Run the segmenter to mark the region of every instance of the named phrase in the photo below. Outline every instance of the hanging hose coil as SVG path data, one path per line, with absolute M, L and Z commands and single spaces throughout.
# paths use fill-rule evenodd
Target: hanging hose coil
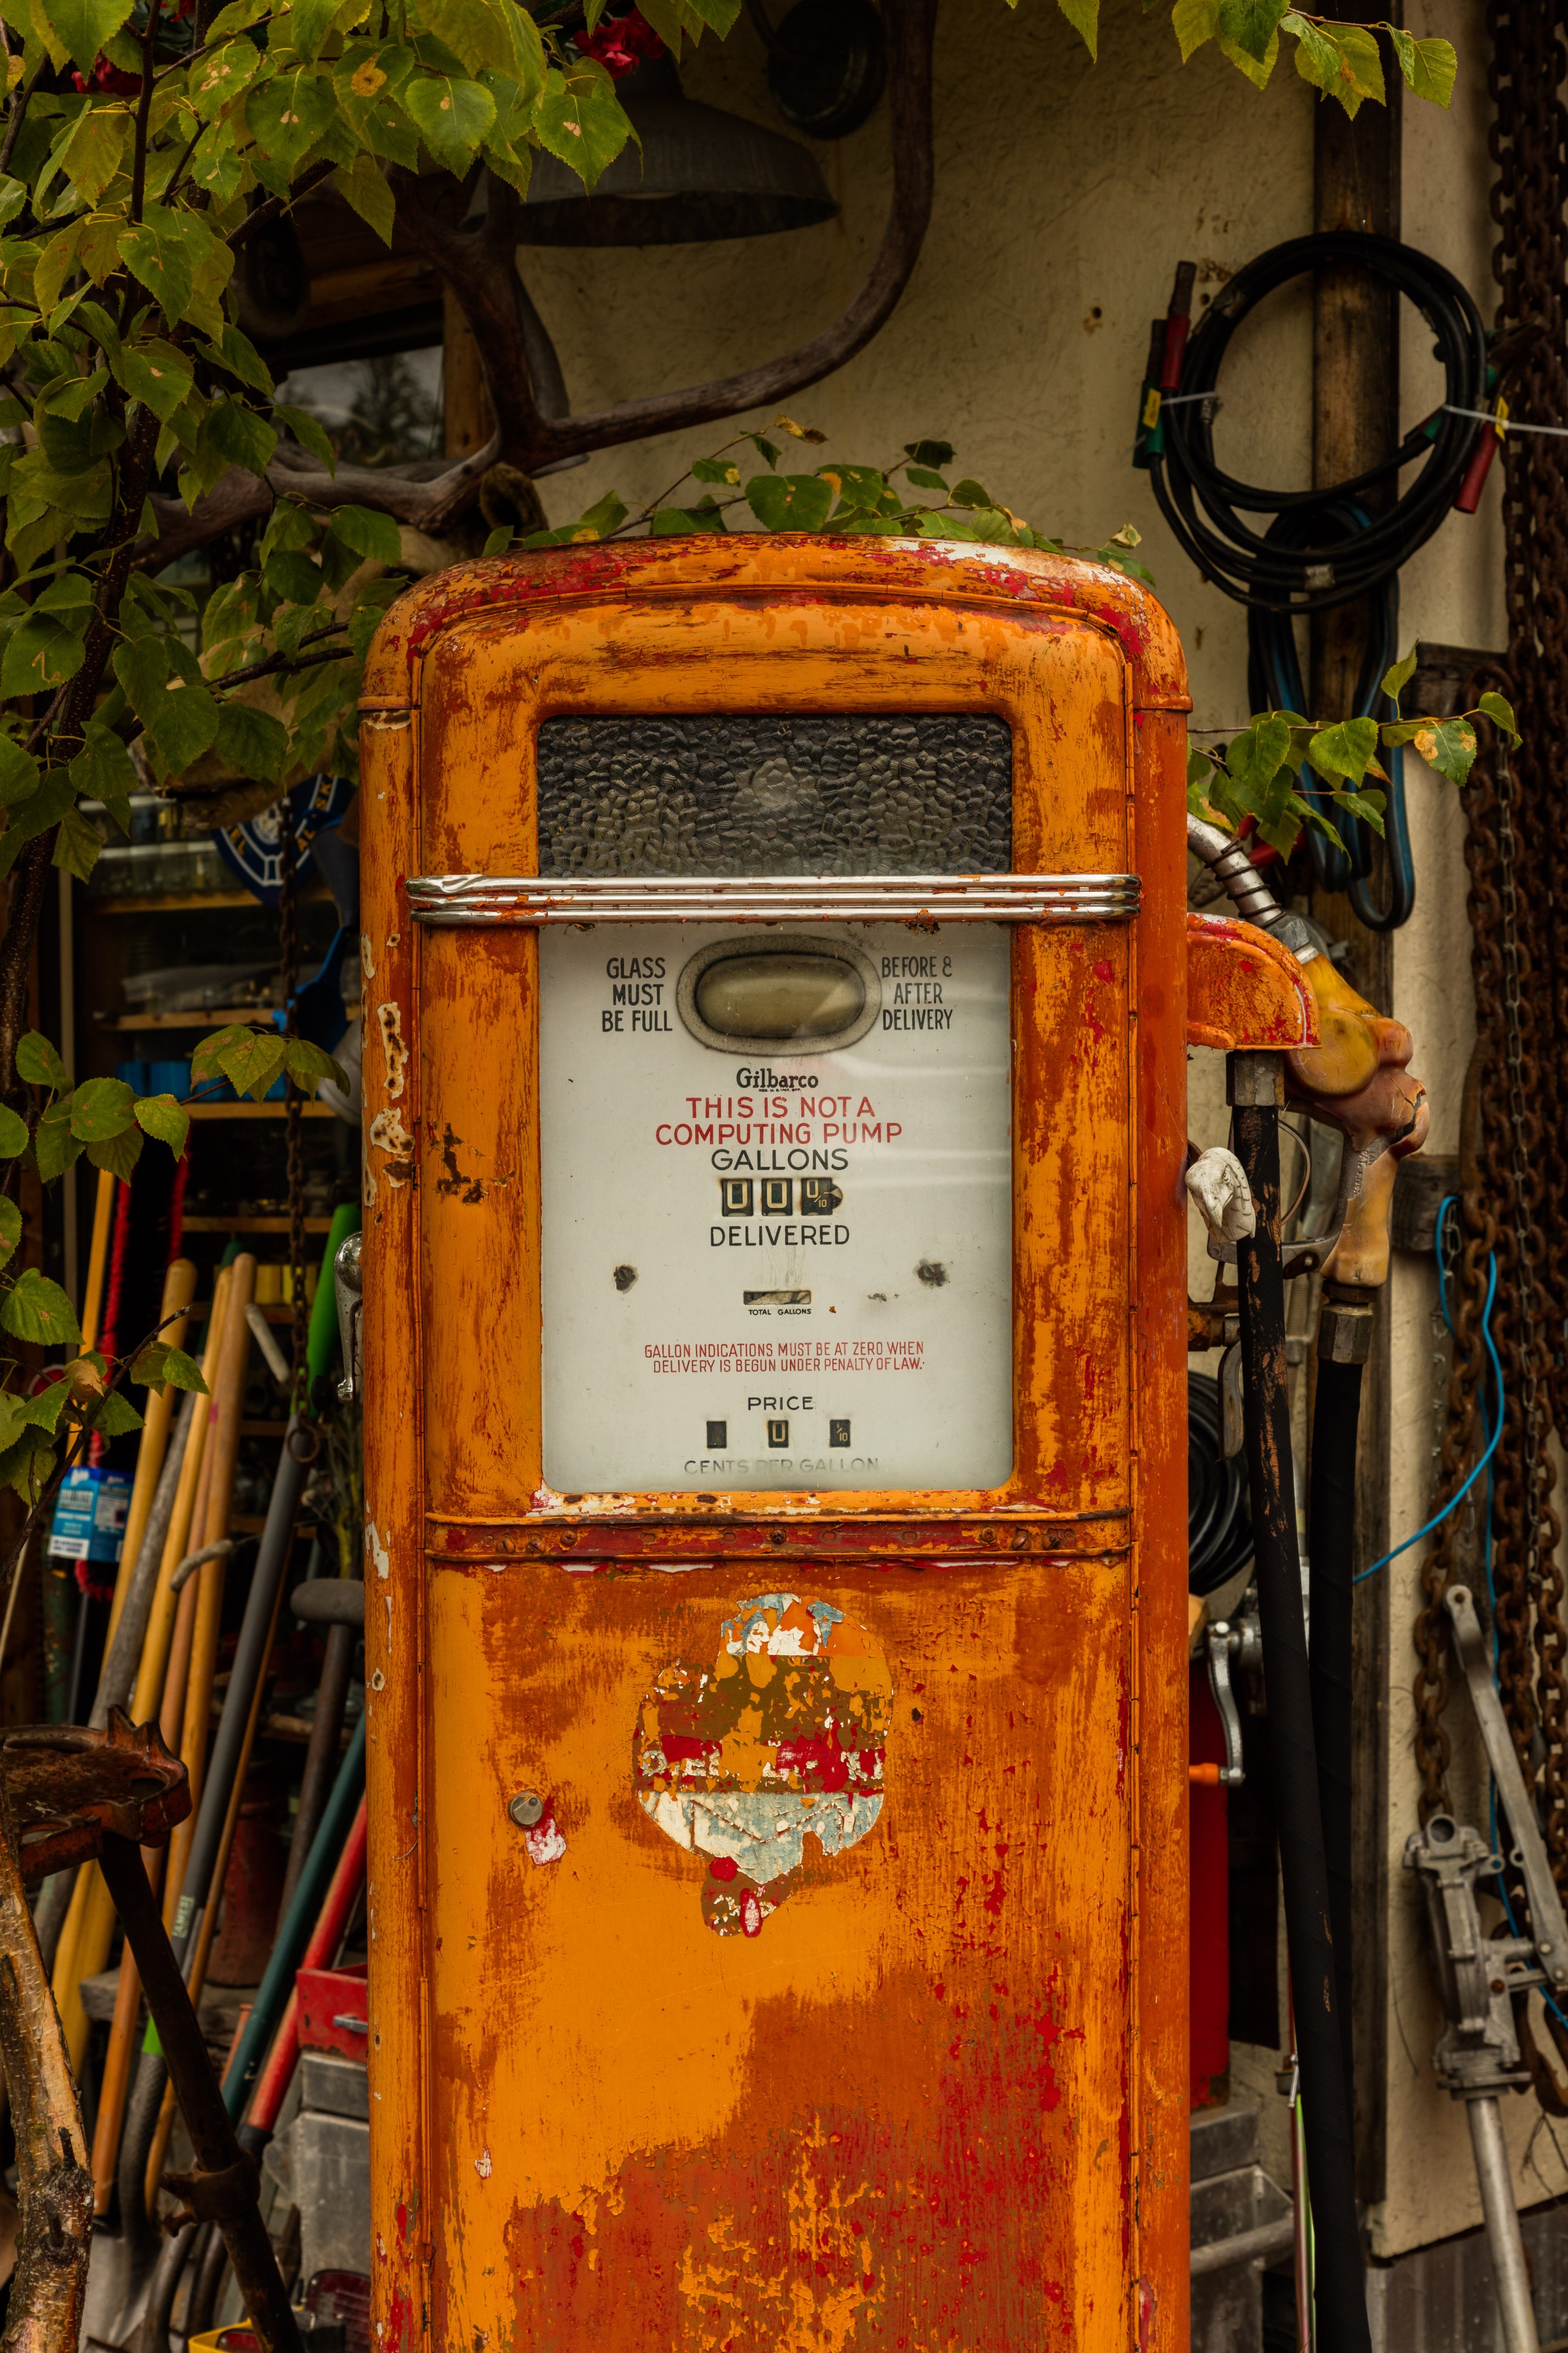
M 1270 611 L 1317 612 L 1364 597 L 1390 579 L 1435 533 L 1454 503 L 1485 425 L 1452 411 L 1483 406 L 1487 367 L 1485 332 L 1478 307 L 1465 288 L 1442 265 L 1392 238 L 1336 230 L 1289 240 L 1248 263 L 1231 279 L 1189 335 L 1181 366 L 1179 398 L 1162 409 L 1163 451 L 1151 453 L 1150 472 L 1156 498 L 1178 542 L 1207 578 L 1235 601 Z M 1361 267 L 1393 286 L 1415 305 L 1432 331 L 1446 380 L 1442 406 L 1408 431 L 1391 457 L 1342 484 L 1297 492 L 1254 486 L 1226 473 L 1214 458 L 1213 412 L 1221 367 L 1237 326 L 1268 294 L 1310 270 L 1332 264 Z M 1360 527 L 1342 510 L 1385 483 L 1396 495 Z M 1277 518 L 1269 531 L 1257 532 L 1242 517 L 1265 512 Z M 1403 491 L 1396 488 L 1402 470 L 1419 462 L 1419 472 Z

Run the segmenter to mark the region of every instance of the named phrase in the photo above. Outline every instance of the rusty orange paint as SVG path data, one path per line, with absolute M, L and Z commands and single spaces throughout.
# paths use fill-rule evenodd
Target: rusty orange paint
M 1230 1051 L 1237 1048 L 1283 1050 L 1318 1045 L 1319 1007 L 1303 967 L 1289 950 L 1255 926 L 1230 919 L 1190 912 L 1186 917 L 1187 993 L 1187 1043 Z
M 1184 673 L 1159 607 L 1120 575 L 1030 553 L 750 536 L 564 549 L 458 568 L 395 607 L 371 654 L 364 707 L 366 1531 L 373 2198 L 377 2345 L 605 2353 L 933 2353 L 1185 2346 L 1187 2258 L 1184 1038 Z M 1013 949 L 1016 1461 L 995 1491 L 668 1496 L 554 1493 L 542 1471 L 537 943 L 530 932 L 416 931 L 405 885 L 415 873 L 537 871 L 533 732 L 552 712 L 994 711 L 1014 729 L 1016 868 L 1141 874 L 1144 902 L 1133 926 L 1018 930 Z M 735 1831 L 731 1853 L 696 1852 L 683 1810 L 700 1804 Z

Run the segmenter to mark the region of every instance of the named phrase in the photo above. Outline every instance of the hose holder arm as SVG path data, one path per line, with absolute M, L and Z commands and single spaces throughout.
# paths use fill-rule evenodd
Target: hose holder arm
M 1375 1011 L 1318 949 L 1303 919 L 1280 908 L 1240 841 L 1189 813 L 1187 845 L 1222 881 L 1241 918 L 1271 934 L 1294 955 L 1318 1003 L 1321 1042 L 1284 1052 L 1287 1103 L 1339 1129 L 1345 1139 L 1336 1207 L 1330 1235 L 1288 1247 L 1287 1258 L 1310 1256 L 1314 1266 L 1342 1285 L 1374 1290 L 1387 1281 L 1390 1254 L 1389 1220 L 1397 1161 L 1421 1149 L 1430 1126 L 1426 1087 L 1407 1069 L 1414 1043 L 1405 1025 Z

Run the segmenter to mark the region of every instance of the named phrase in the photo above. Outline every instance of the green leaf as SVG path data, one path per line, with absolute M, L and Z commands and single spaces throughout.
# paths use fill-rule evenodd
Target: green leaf
M 1353 785 L 1360 783 L 1376 754 L 1379 738 L 1378 723 L 1369 718 L 1359 718 L 1337 723 L 1314 733 L 1306 747 L 1306 756 L 1320 776 L 1327 779 L 1342 776 Z
M 286 0 L 286 16 L 278 26 L 278 32 L 298 57 L 313 62 L 340 10 L 342 0 Z
M 346 1092 L 350 1084 L 348 1074 L 335 1060 L 312 1043 L 300 1038 L 286 1040 L 284 1059 L 289 1076 L 302 1092 L 312 1095 L 322 1080 L 331 1080 Z
M 1222 53 L 1260 90 L 1267 88 L 1278 58 L 1279 49 L 1278 33 L 1270 39 L 1261 59 L 1255 58 L 1250 52 L 1221 33 L 1219 43 Z
M 189 396 L 194 381 L 190 361 L 167 342 L 157 340 L 149 343 L 121 345 L 114 364 L 114 375 L 132 398 L 142 401 L 162 423 L 166 423 Z
M 740 479 L 738 467 L 732 460 L 716 458 L 712 459 L 700 459 L 694 461 L 689 470 L 694 480 L 700 482 L 730 487 L 738 487 Z
M 356 555 L 393 566 L 400 564 L 402 560 L 401 536 L 396 522 L 389 516 L 358 505 L 345 505 L 335 512 L 330 532 Z
M 1285 719 L 1272 714 L 1256 718 L 1248 727 L 1230 742 L 1225 764 L 1232 780 L 1248 807 L 1260 807 L 1264 794 L 1284 764 L 1290 746 L 1290 729 Z
M 111 656 L 111 667 L 134 712 L 146 724 L 160 711 L 166 697 L 174 653 L 170 643 L 162 638 L 147 634 L 121 643 Z
M 1418 38 L 1391 25 L 1384 27 L 1390 34 L 1404 79 L 1415 95 L 1447 109 L 1450 103 L 1457 75 L 1458 58 L 1453 45 L 1442 38 Z
M 50 1183 L 67 1171 L 81 1155 L 84 1145 L 71 1132 L 68 1102 L 53 1103 L 39 1118 L 34 1138 L 34 1148 L 38 1174 L 42 1182 Z
M 81 638 L 55 615 L 35 611 L 12 633 L 0 663 L 0 695 L 6 698 L 51 691 L 71 678 L 80 667 L 85 653 Z
M 1203 46 L 1217 34 L 1219 26 L 1219 0 L 1173 0 L 1173 23 L 1184 65 Z
M 143 1428 L 142 1417 L 119 1391 L 110 1390 L 96 1405 L 89 1416 L 92 1428 L 102 1436 L 109 1438 L 130 1434 Z
M 238 1023 L 204 1041 L 193 1057 L 193 1080 L 207 1075 L 198 1065 L 207 1056 L 238 1092 L 259 1102 L 284 1067 L 284 1039 L 276 1032 L 262 1034 Z
M 46 769 L 37 790 L 12 809 L 6 829 L 0 837 L 0 874 L 10 871 L 24 843 L 46 832 L 58 824 L 77 799 L 76 786 L 68 768 Z
M 250 91 L 245 105 L 245 120 L 265 157 L 290 177 L 338 111 L 336 96 L 329 75 L 302 67 L 282 73 Z
M 247 386 L 270 399 L 274 390 L 273 380 L 269 371 L 252 343 L 236 326 L 226 322 L 220 342 L 200 345 L 204 357 L 231 375 Z
M 832 485 L 814 475 L 758 475 L 745 483 L 745 499 L 765 529 L 772 531 L 818 532 L 827 520 L 835 499 Z
M 911 465 L 906 470 L 909 482 L 916 487 L 942 491 L 945 495 L 948 490 L 948 484 L 941 474 L 922 467 Z M 978 501 L 958 501 L 962 503 L 990 503 L 984 500 Z
M 68 1378 L 58 1376 L 48 1379 L 46 1387 L 20 1400 L 20 1421 L 22 1426 L 38 1429 L 52 1435 L 56 1432 L 60 1414 L 70 1400 L 71 1384 Z
M 111 37 L 125 24 L 131 13 L 129 0 L 47 0 L 42 13 L 73 63 L 88 73 Z
M 195 257 L 184 240 L 165 233 L 167 216 L 127 227 L 117 241 L 117 251 L 130 271 L 152 294 L 170 323 L 176 322 L 184 317 L 192 301 Z
M 924 439 L 904 446 L 905 455 L 920 466 L 940 469 L 951 465 L 955 456 L 954 447 L 944 440 Z
M 55 1470 L 55 1453 L 42 1434 L 28 1430 L 17 1443 L 0 1455 L 0 1482 L 11 1487 L 29 1509 L 39 1504 Z
M 1420 727 L 1412 740 L 1419 754 L 1440 774 L 1459 785 L 1465 784 L 1476 754 L 1477 739 L 1468 721 L 1462 719 L 1429 723 Z
M 1517 747 L 1521 740 L 1517 729 L 1513 707 L 1506 698 L 1493 691 L 1487 691 L 1480 696 L 1477 709 L 1510 737 L 1511 745 Z
M 210 1394 L 197 1365 L 183 1351 L 155 1338 L 140 1350 L 129 1367 L 129 1378 L 138 1385 L 152 1388 L 161 1394 L 170 1387 L 199 1395 Z
M 520 62 L 511 21 L 520 13 L 510 8 L 507 0 L 423 0 L 422 14 L 431 32 L 456 55 L 468 73 L 476 74 L 486 66 L 510 77 L 518 70 Z
M 67 808 L 61 816 L 51 857 L 53 865 L 84 881 L 89 881 L 103 846 L 101 837 L 74 806 Z
M 52 1043 L 38 1031 L 24 1033 L 16 1047 L 16 1064 L 18 1076 L 26 1082 L 58 1092 L 68 1092 L 71 1082 L 59 1055 Z
M 159 757 L 173 775 L 179 775 L 212 746 L 217 733 L 219 711 L 216 700 L 205 687 L 193 682 L 174 685 L 147 726 L 148 737 Z
M 1348 791 L 1335 792 L 1334 806 L 1369 824 L 1380 837 L 1384 834 L 1386 797 L 1380 791 L 1373 790 L 1364 793 Z
M 142 1150 L 143 1139 L 140 1132 L 133 1126 L 111 1137 L 89 1143 L 86 1147 L 87 1157 L 94 1166 L 106 1170 L 128 1183 Z
M 274 715 L 238 702 L 221 702 L 215 747 L 218 754 L 242 776 L 269 783 L 280 779 L 289 760 L 290 740 L 289 731 Z
M 82 1142 L 97 1142 L 123 1133 L 132 1123 L 132 1091 L 127 1083 L 115 1078 L 96 1078 L 82 1082 L 68 1100 L 71 1131 Z
M 1058 8 L 1074 30 L 1079 34 L 1089 50 L 1091 59 L 1097 58 L 1099 0 L 1058 0 Z
M 129 796 L 141 788 L 141 779 L 125 746 L 110 728 L 89 723 L 83 750 L 70 765 L 70 774 L 77 789 L 84 797 L 101 799 L 124 831 L 129 831 Z
M 125 108 L 91 108 L 79 118 L 73 133 L 54 158 L 57 166 L 65 171 L 71 184 L 92 204 L 96 205 L 120 168 L 125 144 L 132 127 L 132 117 Z
M 23 1222 L 20 1210 L 16 1203 L 7 1198 L 0 1197 L 0 1266 L 8 1261 L 20 1243 L 23 1230 Z
M 204 438 L 228 461 L 263 479 L 278 442 L 277 431 L 240 400 L 226 398 L 214 401 L 203 427 Z
M 362 148 L 350 169 L 334 171 L 331 184 L 342 197 L 368 224 L 386 247 L 391 247 L 395 216 L 395 199 L 384 172 L 373 155 Z
M 496 108 L 492 94 L 479 82 L 451 74 L 428 74 L 413 78 L 402 91 L 402 102 L 435 161 L 445 169 L 461 176 L 472 162 L 480 142 L 495 121 Z
M 263 62 L 265 54 L 253 41 L 238 37 L 221 46 L 198 61 L 188 78 L 188 94 L 197 114 L 203 121 L 212 121 L 247 89 Z
M 14 739 L 0 738 L 0 807 L 7 807 L 26 799 L 37 790 L 40 771 L 37 760 L 25 752 Z
M 153 1097 L 137 1098 L 133 1104 L 133 1117 L 146 1134 L 169 1145 L 177 1159 L 184 1155 L 190 1124 L 188 1114 L 171 1092 Z
M 1406 656 L 1391 666 L 1381 681 L 1382 692 L 1397 706 L 1403 691 L 1415 672 L 1418 663 L 1418 647 L 1414 644 Z
M 29 1139 L 26 1123 L 16 1111 L 7 1106 L 0 1105 L 0 1159 L 16 1158 L 26 1149 Z
M 81 1336 L 75 1312 L 65 1291 L 37 1270 L 25 1270 L 0 1300 L 0 1325 L 15 1338 L 42 1345 L 78 1346 Z
M 1289 0 L 1219 0 L 1218 28 L 1220 35 L 1260 64 L 1265 58 L 1285 16 L 1289 12 Z
M 631 126 L 615 94 L 615 84 L 603 68 L 589 60 L 581 60 L 566 76 L 552 67 L 533 110 L 532 125 L 540 144 L 567 165 L 591 188 L 631 136 Z M 403 101 L 425 127 L 408 92 Z
M 288 404 L 275 404 L 272 414 L 275 420 L 291 433 L 299 443 L 317 457 L 330 474 L 336 474 L 336 455 L 331 443 L 319 420 L 307 411 Z
M 1352 120 L 1366 98 L 1382 102 L 1385 96 L 1382 65 L 1375 35 L 1362 26 L 1339 24 L 1332 27 L 1314 24 L 1293 9 L 1281 19 L 1281 29 L 1297 37 L 1296 68 L 1301 78 L 1337 99 Z

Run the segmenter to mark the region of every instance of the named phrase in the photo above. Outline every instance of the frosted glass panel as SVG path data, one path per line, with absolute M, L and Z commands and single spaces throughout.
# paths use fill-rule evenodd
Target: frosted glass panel
M 1006 723 L 988 713 L 893 715 L 855 713 L 795 716 L 710 713 L 688 716 L 552 718 L 541 724 L 538 739 L 540 872 L 543 875 L 949 874 L 1009 871 L 1011 867 L 1012 744 Z

